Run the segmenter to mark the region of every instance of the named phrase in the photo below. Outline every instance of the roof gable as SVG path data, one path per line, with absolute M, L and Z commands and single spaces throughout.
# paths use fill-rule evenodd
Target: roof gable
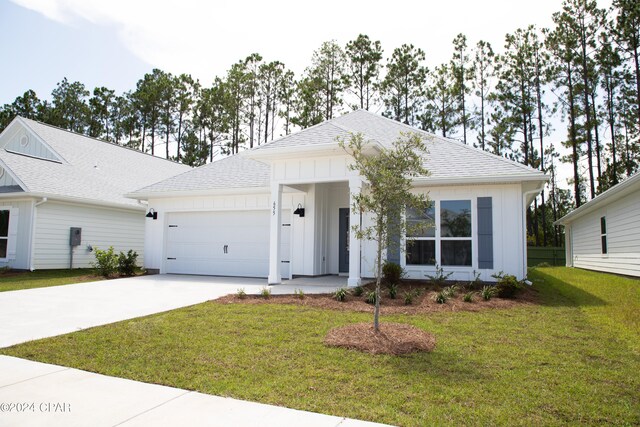
M 4 133 L 0 139 L 0 148 L 10 152 L 50 161 L 62 162 L 63 160 L 59 155 L 24 123 L 22 118 L 18 117 Z
M 140 206 L 136 201 L 124 197 L 124 194 L 136 189 L 192 169 L 188 166 L 183 165 L 100 140 L 84 136 L 24 118 L 16 118 L 0 137 L 0 165 L 12 173 L 28 192 L 43 195 L 113 205 Z M 20 144 L 22 135 L 29 135 L 30 139 L 28 147 L 33 143 L 33 148 L 40 147 L 40 156 L 8 149 L 8 144 L 15 144 L 16 138 Z

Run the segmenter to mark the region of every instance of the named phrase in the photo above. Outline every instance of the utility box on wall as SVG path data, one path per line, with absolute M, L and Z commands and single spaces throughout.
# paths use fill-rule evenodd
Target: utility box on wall
M 77 227 L 71 227 L 70 230 L 70 246 L 74 247 L 77 246 L 81 245 L 81 239 L 82 229 Z

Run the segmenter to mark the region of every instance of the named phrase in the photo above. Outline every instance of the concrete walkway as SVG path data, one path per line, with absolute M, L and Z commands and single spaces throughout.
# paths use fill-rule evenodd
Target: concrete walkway
M 247 278 L 173 275 L 155 275 L 51 287 L 5 292 L 0 292 L 0 348 L 28 341 L 67 333 L 123 320 L 157 313 L 200 303 L 234 293 L 241 287 L 249 294 L 258 294 L 266 285 L 266 280 Z M 322 293 L 331 292 L 346 282 L 346 278 L 329 276 L 325 278 L 296 279 L 271 287 L 273 294 L 286 294 L 300 288 L 306 293 Z
M 168 387 L 106 376 L 79 370 L 41 363 L 0 355 L 0 425 L 4 427 L 13 426 L 122 426 L 126 427 L 143 426 L 309 426 L 336 427 L 381 426 L 378 424 L 268 405 L 209 395 Z

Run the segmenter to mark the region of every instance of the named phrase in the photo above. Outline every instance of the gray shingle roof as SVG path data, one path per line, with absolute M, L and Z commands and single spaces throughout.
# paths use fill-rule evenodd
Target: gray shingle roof
M 137 193 L 146 195 L 155 193 L 180 192 L 215 190 L 239 188 L 253 188 L 268 187 L 270 178 L 270 166 L 261 162 L 240 156 L 234 155 L 205 165 L 140 189 L 129 195 L 133 196 Z
M 418 132 L 425 136 L 429 152 L 425 160 L 425 165 L 431 174 L 427 180 L 453 180 L 468 179 L 480 182 L 494 178 L 508 178 L 514 180 L 531 178 L 544 180 L 546 176 L 539 171 L 515 162 L 449 139 L 438 137 L 395 121 L 364 110 L 358 110 L 257 147 L 249 151 L 217 161 L 141 189 L 128 195 L 144 197 L 154 194 L 230 189 L 269 187 L 270 166 L 258 160 L 264 155 L 268 155 L 293 152 L 298 149 L 318 147 L 337 147 L 336 137 L 346 138 L 351 133 L 363 133 L 366 140 L 371 140 L 388 147 L 400 136 L 401 132 Z
M 133 206 L 139 206 L 135 200 L 125 198 L 124 194 L 136 189 L 192 169 L 190 167 L 113 144 L 74 133 L 28 119 L 20 118 L 23 124 L 40 137 L 58 154 L 65 160 L 62 164 L 0 150 L 0 158 L 27 188 L 28 192 L 68 198 L 88 200 L 99 203 Z

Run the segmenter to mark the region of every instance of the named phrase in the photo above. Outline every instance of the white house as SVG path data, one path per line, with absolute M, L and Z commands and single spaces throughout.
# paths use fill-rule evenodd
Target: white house
M 565 245 L 567 266 L 634 276 L 640 276 L 640 172 L 609 189 L 555 222 L 565 226 Z
M 351 133 L 362 133 L 372 148 L 389 146 L 404 132 L 417 132 L 425 137 L 429 151 L 424 163 L 431 176 L 415 179 L 415 191 L 428 194 L 433 203 L 425 212 L 408 214 L 413 221 L 434 219 L 436 225 L 422 236 L 404 236 L 402 250 L 389 250 L 385 258 L 402 264 L 412 278 L 420 278 L 434 273 L 437 263 L 459 280 L 471 279 L 475 270 L 487 281 L 493 273 L 504 271 L 521 278 L 526 275 L 525 209 L 542 189 L 547 177 L 539 171 L 454 141 L 437 137 L 367 111 L 358 110 L 236 155 L 212 163 L 133 192 L 128 197 L 146 200 L 158 214 L 157 220 L 147 220 L 145 241 L 145 267 L 164 273 L 267 277 L 271 285 L 296 275 L 313 276 L 331 274 L 348 275 L 350 286 L 360 283 L 361 277 L 373 277 L 375 246 L 371 241 L 359 241 L 350 230 L 349 224 L 370 222 L 370 218 L 350 208 L 352 195 L 366 190 L 368 184 L 348 168 L 351 158 L 337 143 L 336 137 L 348 138 Z M 451 227 L 453 221 L 464 226 Z
M 18 269 L 48 269 L 69 268 L 73 257 L 73 267 L 88 267 L 95 258 L 89 247 L 107 248 L 112 245 L 118 251 L 134 250 L 143 255 L 146 206 L 122 195 L 127 192 L 191 169 L 187 166 L 181 165 L 113 144 L 73 133 L 34 121 L 18 117 L 0 135 L 0 265 Z M 76 228 L 74 242 L 71 246 L 71 227 Z

